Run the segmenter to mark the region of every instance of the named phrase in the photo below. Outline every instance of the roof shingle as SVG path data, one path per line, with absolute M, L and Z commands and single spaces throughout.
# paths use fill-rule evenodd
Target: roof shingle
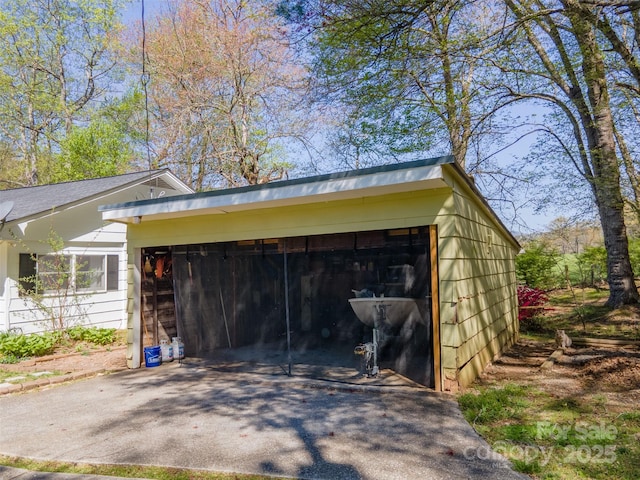
M 115 176 L 45 185 L 5 190 L 0 190 L 0 204 L 7 202 L 13 202 L 13 208 L 4 220 L 8 222 L 48 212 L 55 209 L 114 190 L 158 176 L 167 170 L 154 170 L 152 171 L 138 172 Z

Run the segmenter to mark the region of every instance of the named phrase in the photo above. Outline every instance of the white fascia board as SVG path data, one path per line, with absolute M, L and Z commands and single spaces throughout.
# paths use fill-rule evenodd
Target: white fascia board
M 281 187 L 274 183 L 267 188 L 235 192 L 231 189 L 222 194 L 206 195 L 184 195 L 166 198 L 161 201 L 105 206 L 101 208 L 104 220 L 130 223 L 137 217 L 143 221 L 155 220 L 198 215 L 222 214 L 241 211 L 350 199 L 397 193 L 446 187 L 440 164 L 412 168 L 335 178 L 308 183 L 304 182 L 289 184 L 285 181 Z
M 196 193 L 193 189 L 184 183 L 176 176 L 169 170 L 166 170 L 161 172 L 162 173 L 155 178 L 161 178 L 174 188 L 175 190 L 184 192 L 185 194 L 192 193 Z

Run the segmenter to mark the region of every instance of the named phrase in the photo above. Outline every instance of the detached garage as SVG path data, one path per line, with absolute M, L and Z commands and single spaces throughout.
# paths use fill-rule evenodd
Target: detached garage
M 311 375 L 333 369 L 371 377 L 393 372 L 438 390 L 453 390 L 472 381 L 488 362 L 516 340 L 518 331 L 515 262 L 520 246 L 496 216 L 463 170 L 449 156 L 247 187 L 101 206 L 103 219 L 128 224 L 129 337 L 128 364 L 132 369 L 141 366 L 143 347 L 180 335 L 188 357 L 208 358 L 230 367 L 243 362 L 272 373 Z

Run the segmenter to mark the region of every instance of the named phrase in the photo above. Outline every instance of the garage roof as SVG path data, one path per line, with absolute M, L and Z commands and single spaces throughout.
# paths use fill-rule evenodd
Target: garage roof
M 103 219 L 127 223 L 208 214 L 221 214 L 240 211 L 328 201 L 358 198 L 376 195 L 446 187 L 441 169 L 442 165 L 455 163 L 452 155 L 435 158 L 296 179 L 199 193 L 101 206 L 99 210 L 103 212 Z

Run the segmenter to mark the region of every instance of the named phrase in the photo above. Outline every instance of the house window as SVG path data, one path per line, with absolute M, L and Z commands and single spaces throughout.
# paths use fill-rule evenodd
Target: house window
M 26 253 L 21 253 L 19 257 L 19 275 L 20 295 L 22 295 L 35 292 L 36 288 L 36 261 L 33 255 Z
M 118 269 L 119 259 L 118 255 L 69 255 L 65 254 L 45 255 L 20 254 L 19 269 L 19 281 L 21 288 L 21 294 L 35 291 L 52 294 L 72 289 L 72 291 L 85 293 L 89 292 L 112 291 L 118 290 L 119 273 Z
M 118 291 L 119 274 L 119 259 L 118 255 L 107 255 L 107 291 Z
M 77 255 L 75 258 L 75 283 L 76 291 L 84 292 L 93 291 L 102 291 L 106 289 L 105 255 Z
M 72 278 L 72 264 L 73 258 L 69 255 L 55 254 L 57 255 L 38 255 L 36 263 L 37 273 L 38 287 L 46 293 L 51 293 L 65 291 L 69 289 Z

